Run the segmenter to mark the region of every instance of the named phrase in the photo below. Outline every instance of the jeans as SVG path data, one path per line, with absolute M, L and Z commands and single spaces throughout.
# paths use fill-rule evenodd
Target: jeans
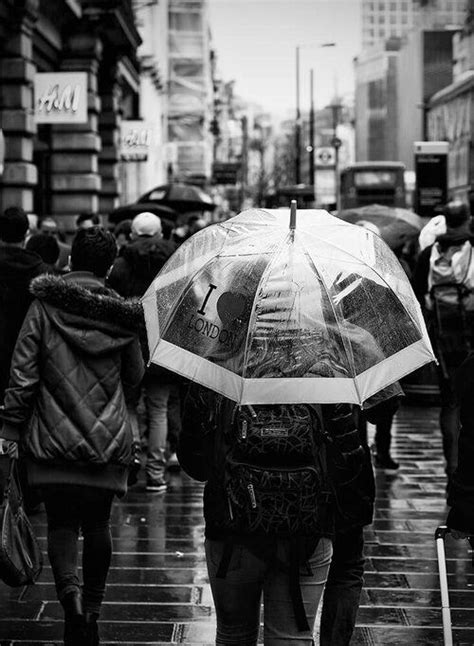
M 145 399 L 148 421 L 148 443 L 146 467 L 145 466 L 146 476 L 148 481 L 159 481 L 164 479 L 166 463 L 166 446 L 168 431 L 168 403 L 171 387 L 167 384 L 163 384 L 157 380 L 147 380 L 144 385 L 145 391 Z
M 216 574 L 219 566 L 224 548 L 224 542 L 206 539 L 205 544 L 207 565 L 217 618 L 216 646 L 232 645 L 256 646 L 258 638 L 262 592 L 264 603 L 264 646 L 283 646 L 290 643 L 295 646 L 314 644 L 312 630 L 331 560 L 332 544 L 330 539 L 322 538 L 308 561 L 310 568 L 302 566 L 300 572 L 300 585 L 310 630 L 309 632 L 298 632 L 289 586 L 289 540 L 280 539 L 275 542 L 275 549 L 268 552 L 252 550 L 242 542 L 235 542 L 225 578 L 217 578 Z
M 83 537 L 83 555 L 82 559 L 83 577 L 83 611 L 98 614 L 105 594 L 106 581 L 112 554 L 112 541 L 110 527 L 110 515 L 114 492 L 89 486 L 66 485 L 45 486 L 42 492 L 47 516 L 48 532 L 48 554 L 53 572 L 58 600 L 62 601 L 67 594 L 75 591 L 80 592 L 80 584 L 78 576 L 78 538 L 81 529 Z
M 320 646 L 349 646 L 351 638 L 355 625 L 363 582 L 364 563 L 363 548 L 363 528 L 359 527 L 346 532 L 337 534 L 333 546 L 333 555 L 324 592 L 322 609 L 320 633 Z

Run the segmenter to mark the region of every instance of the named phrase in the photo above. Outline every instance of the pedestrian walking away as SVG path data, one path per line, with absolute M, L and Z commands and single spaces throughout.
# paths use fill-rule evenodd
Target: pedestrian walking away
M 104 595 L 112 550 L 109 520 L 114 495 L 122 496 L 126 492 L 128 469 L 131 458 L 132 435 L 126 402 L 143 377 L 143 360 L 136 332 L 143 321 L 140 303 L 125 301 L 104 285 L 105 276 L 117 253 L 113 235 L 96 226 L 77 233 L 71 248 L 71 273 L 64 276 L 46 275 L 36 278 L 30 285 L 34 300 L 26 316 L 13 355 L 9 386 L 6 392 L 1 435 L 4 439 L 19 442 L 27 462 L 28 479 L 32 487 L 39 488 L 46 509 L 48 529 L 48 554 L 53 572 L 57 595 L 65 611 L 64 643 L 69 646 L 99 643 L 97 620 Z M 83 536 L 82 593 L 78 573 L 78 539 L 80 530 Z
M 173 242 L 163 239 L 162 226 L 159 217 L 149 211 L 136 215 L 131 224 L 131 241 L 123 247 L 108 278 L 108 284 L 124 297 L 141 297 L 162 267 L 177 247 Z M 145 421 L 147 433 L 147 454 L 145 466 L 146 478 L 146 489 L 151 492 L 164 493 L 167 487 L 165 475 L 168 453 L 167 449 L 170 406 L 173 402 L 179 407 L 178 377 L 169 371 L 152 366 L 147 371 L 143 384 L 143 391 L 146 412 Z M 173 420 L 177 420 L 174 426 L 174 436 L 179 435 L 179 427 L 180 415 L 173 414 Z M 174 442 L 170 452 L 171 456 L 175 453 Z
M 448 482 L 448 488 L 458 460 L 459 408 L 454 382 L 454 373 L 474 346 L 474 258 L 473 249 L 474 237 L 471 230 L 471 219 L 468 206 L 461 202 L 450 202 L 444 207 L 445 226 L 432 245 L 428 245 L 420 254 L 415 269 L 413 281 L 414 290 L 422 306 L 435 353 L 439 363 L 438 376 L 441 404 L 439 421 L 443 440 L 443 446 Z
M 266 646 L 291 643 L 297 645 L 313 644 L 314 623 L 331 559 L 337 487 L 353 481 L 361 469 L 365 454 L 360 444 L 350 405 L 305 406 L 239 406 L 231 400 L 192 384 L 184 403 L 183 425 L 178 454 L 181 466 L 191 477 L 206 482 L 204 494 L 205 538 L 206 560 L 217 617 L 216 645 L 257 644 L 262 593 L 264 600 L 264 642 Z M 332 441 L 326 445 L 326 434 Z

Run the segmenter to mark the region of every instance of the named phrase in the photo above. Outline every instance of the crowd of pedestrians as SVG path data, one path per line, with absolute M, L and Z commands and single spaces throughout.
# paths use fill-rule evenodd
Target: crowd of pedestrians
M 0 216 L 0 401 L 3 405 L 0 438 L 17 446 L 28 511 L 44 503 L 48 526 L 48 551 L 58 598 L 64 609 L 64 644 L 71 645 L 100 644 L 98 623 L 112 551 L 110 517 L 114 495 L 121 497 L 134 482 L 133 469 L 143 461 L 146 492 L 164 494 L 167 487 L 166 469 L 180 467 L 192 478 L 206 482 L 204 500 L 206 558 L 217 618 L 216 645 L 257 644 L 262 594 L 264 598 L 264 644 L 312 644 L 315 616 L 322 602 L 320 641 L 321 646 L 348 646 L 355 624 L 364 577 L 364 527 L 372 523 L 375 494 L 373 459 L 367 441 L 366 422 L 377 425 L 375 467 L 395 470 L 399 467 L 390 454 L 390 427 L 400 399 L 397 395 L 362 412 L 347 404 L 237 408 L 230 400 L 200 386 L 186 382 L 170 371 L 148 364 L 149 357 L 140 298 L 181 242 L 206 225 L 198 216 L 165 237 L 159 216 L 145 212 L 107 232 L 95 213 L 79 214 L 73 239 L 66 241 L 53 218 L 44 218 L 33 233 L 24 210 L 10 206 Z M 449 526 L 457 539 L 474 534 L 474 477 L 471 465 L 474 456 L 472 394 L 474 365 L 471 353 L 471 308 L 468 302 L 472 252 L 459 270 L 454 266 L 452 247 L 461 255 L 472 246 L 469 212 L 464 205 L 449 204 L 444 211 L 445 225 L 412 262 L 414 288 L 426 316 L 440 365 L 441 425 L 449 486 Z M 450 323 L 440 315 L 435 269 L 444 261 L 454 273 L 443 285 L 457 283 L 455 308 L 465 327 L 462 347 L 449 343 Z M 271 516 L 254 505 L 254 491 L 239 491 L 241 469 L 251 472 L 255 489 L 272 481 Z M 255 437 L 248 454 L 241 439 L 251 437 L 254 429 L 266 429 L 267 445 Z M 296 482 L 304 509 L 293 504 L 291 487 L 283 488 L 282 481 Z M 82 583 L 78 571 L 78 535 L 83 537 Z M 243 513 L 242 495 L 249 497 L 250 509 Z M 281 442 L 282 433 L 296 442 Z

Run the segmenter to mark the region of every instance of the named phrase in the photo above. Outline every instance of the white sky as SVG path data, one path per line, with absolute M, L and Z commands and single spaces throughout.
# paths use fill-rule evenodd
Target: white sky
M 309 84 L 310 68 L 314 69 L 314 97 L 316 109 L 322 108 L 332 100 L 336 89 L 346 99 L 353 95 L 353 59 L 361 50 L 361 33 L 360 0 L 209 0 L 212 40 L 217 56 L 218 70 L 224 81 L 236 80 L 235 93 L 247 100 L 254 102 L 273 113 L 283 115 L 289 111 L 291 115 L 296 110 L 296 47 L 300 44 L 300 108 L 306 111 L 309 107 Z M 335 42 L 337 47 L 321 48 L 317 46 L 325 42 Z

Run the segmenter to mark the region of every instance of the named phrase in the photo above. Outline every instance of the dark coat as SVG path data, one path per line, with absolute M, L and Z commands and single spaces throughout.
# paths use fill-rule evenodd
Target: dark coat
M 228 512 L 222 466 L 226 456 L 220 454 L 220 441 L 216 434 L 222 433 L 222 425 L 231 424 L 230 417 L 235 404 L 224 398 L 224 417 L 214 422 L 213 417 L 220 396 L 200 387 L 191 386 L 185 400 L 182 431 L 179 440 L 178 456 L 180 464 L 187 474 L 198 481 L 206 481 L 204 496 L 204 514 L 206 521 L 206 537 L 221 539 L 228 535 Z M 366 460 L 370 459 L 360 444 L 358 431 L 355 425 L 351 407 L 347 405 L 322 405 L 322 411 L 326 433 L 334 440 L 327 448 L 328 469 L 331 487 L 335 495 L 334 501 L 320 528 L 320 535 L 333 536 L 337 516 L 337 530 L 371 522 L 374 491 L 368 487 L 364 502 L 358 497 L 354 507 L 354 498 L 350 489 L 358 480 Z M 223 518 L 218 518 L 220 509 Z M 229 419 L 225 419 L 226 411 L 229 415 Z
M 4 393 L 8 383 L 11 359 L 16 341 L 25 316 L 33 298 L 29 291 L 29 285 L 32 279 L 47 270 L 39 255 L 31 251 L 18 247 L 1 245 L 0 250 L 0 405 L 3 401 Z
M 461 425 L 459 437 L 458 466 L 452 477 L 449 488 L 448 503 L 451 507 L 447 520 L 448 527 L 474 535 L 474 404 L 473 396 L 474 388 L 474 357 L 472 353 L 462 364 L 457 372 L 455 383 L 460 405 L 460 421 Z
M 125 297 L 142 297 L 159 271 L 176 249 L 175 243 L 157 236 L 141 236 L 126 245 L 114 264 L 107 283 L 120 294 Z
M 137 386 L 143 375 L 143 362 L 136 333 L 143 316 L 140 304 L 134 301 L 124 301 L 88 272 L 74 272 L 63 277 L 47 274 L 32 281 L 31 290 L 36 299 L 32 304 L 24 321 L 13 356 L 10 382 L 5 397 L 3 437 L 20 441 L 25 455 L 30 460 L 29 477 L 31 485 L 62 482 L 103 487 L 124 493 L 127 471 L 131 458 L 132 433 L 126 406 L 124 388 Z

